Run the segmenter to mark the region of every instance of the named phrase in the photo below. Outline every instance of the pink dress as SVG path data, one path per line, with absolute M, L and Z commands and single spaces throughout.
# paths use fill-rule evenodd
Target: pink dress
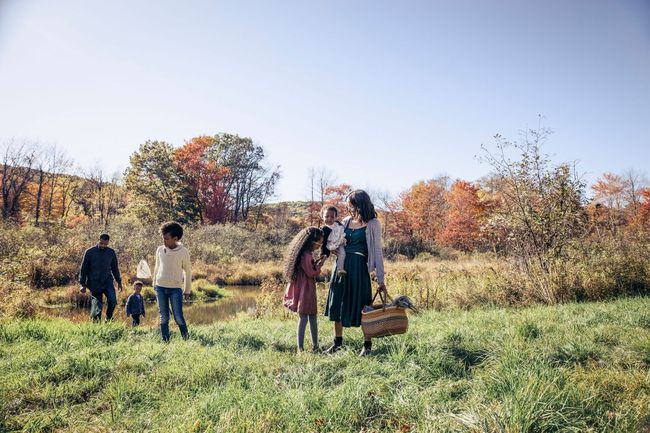
M 296 273 L 295 279 L 288 284 L 284 295 L 284 306 L 294 312 L 310 315 L 317 314 L 317 307 L 315 277 L 319 275 L 321 270 L 322 265 L 316 266 L 313 261 L 313 257 L 311 252 L 304 252 L 301 258 L 300 264 Z

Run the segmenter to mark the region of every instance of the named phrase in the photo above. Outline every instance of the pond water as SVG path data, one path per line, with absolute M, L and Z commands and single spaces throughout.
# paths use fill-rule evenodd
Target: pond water
M 235 317 L 240 313 L 252 312 L 256 306 L 256 297 L 259 292 L 259 286 L 227 286 L 228 296 L 212 301 L 197 301 L 183 304 L 183 310 L 186 321 L 190 325 L 208 324 L 219 321 L 229 320 Z M 90 308 L 60 307 L 49 307 L 42 310 L 47 316 L 66 318 L 75 322 L 85 322 L 89 321 Z M 141 318 L 141 325 L 148 326 L 155 326 L 159 324 L 157 303 L 145 303 L 146 317 Z M 114 320 L 131 325 L 131 318 L 125 317 L 125 306 L 118 304 L 114 314 Z M 172 316 L 170 320 L 171 327 L 176 326 Z M 104 305 L 102 317 L 104 318 L 106 309 Z

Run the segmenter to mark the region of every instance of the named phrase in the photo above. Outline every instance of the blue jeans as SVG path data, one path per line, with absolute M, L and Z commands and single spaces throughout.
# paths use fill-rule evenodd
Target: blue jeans
M 169 324 L 170 314 L 169 310 L 170 302 L 175 322 L 176 322 L 179 327 L 183 339 L 188 339 L 188 329 L 184 318 L 182 309 L 183 297 L 182 290 L 179 288 L 167 288 L 159 286 L 155 286 L 157 301 L 159 310 L 161 334 L 164 341 L 169 341 Z
M 101 316 L 103 305 L 103 297 L 105 294 L 107 302 L 106 320 L 112 320 L 113 314 L 117 304 L 116 292 L 112 282 L 107 284 L 103 287 L 90 289 L 91 295 L 91 309 L 90 316 L 92 320 L 96 322 L 101 320 Z

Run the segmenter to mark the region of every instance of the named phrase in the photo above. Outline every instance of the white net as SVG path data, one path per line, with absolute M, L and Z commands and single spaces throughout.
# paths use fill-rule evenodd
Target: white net
M 151 271 L 146 261 L 147 260 L 142 259 L 138 264 L 137 269 L 137 275 L 136 273 L 137 278 L 147 279 L 151 278 Z

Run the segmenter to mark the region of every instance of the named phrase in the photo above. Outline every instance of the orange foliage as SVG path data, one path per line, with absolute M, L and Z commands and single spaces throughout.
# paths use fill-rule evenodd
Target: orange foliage
M 624 181 L 621 176 L 609 172 L 602 175 L 591 188 L 595 192 L 594 199 L 595 201 L 611 208 L 621 209 L 624 204 L 624 196 L 625 186 Z
M 450 191 L 446 196 L 448 207 L 447 221 L 444 227 L 435 238 L 440 244 L 455 248 L 459 250 L 469 252 L 474 250 L 480 238 L 480 228 L 482 220 L 485 215 L 486 209 L 485 205 L 479 200 L 479 188 L 465 181 L 457 180 L 452 186 Z
M 59 174 L 57 178 L 53 180 L 51 173 L 46 173 L 42 186 L 40 205 L 40 211 L 39 220 L 42 222 L 66 219 L 72 198 L 70 184 L 73 180 L 70 175 L 63 175 Z M 29 221 L 33 221 L 35 217 L 36 205 L 38 194 L 38 174 L 26 187 L 25 193 L 21 195 L 19 207 L 19 219 L 24 222 Z
M 634 221 L 635 225 L 641 228 L 646 229 L 650 229 L 650 188 L 645 188 L 639 191 L 642 199 L 638 212 Z
M 422 181 L 415 184 L 411 188 L 400 195 L 401 207 L 404 213 L 403 218 L 414 236 L 430 244 L 434 243 L 437 235 L 443 227 L 447 210 L 447 204 L 445 199 L 447 180 L 446 176 L 428 181 Z

